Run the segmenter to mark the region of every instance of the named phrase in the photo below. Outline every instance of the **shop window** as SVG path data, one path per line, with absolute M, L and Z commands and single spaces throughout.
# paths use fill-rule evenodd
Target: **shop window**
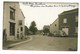
M 10 22 L 10 35 L 15 35 L 15 23 Z

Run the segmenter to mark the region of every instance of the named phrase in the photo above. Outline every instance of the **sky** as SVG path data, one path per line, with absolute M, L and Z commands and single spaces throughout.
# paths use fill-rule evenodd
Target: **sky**
M 36 22 L 36 26 L 39 30 L 43 29 L 44 24 L 45 25 L 49 25 L 53 23 L 58 17 L 58 15 L 64 11 L 72 10 L 73 9 L 78 8 L 78 4 L 76 3 L 49 3 L 39 4 L 41 5 L 37 4 L 37 5 L 31 3 L 31 4 L 24 3 L 26 4 L 24 4 L 20 2 L 20 7 L 25 17 L 25 24 L 29 29 L 29 25 L 30 26 L 32 21 L 35 21 Z M 29 6 L 32 5 L 34 6 Z M 42 7 L 43 5 L 44 7 Z M 45 6 L 45 5 L 46 5 L 47 6 Z M 49 6 L 50 5 L 52 6 Z M 40 7 L 37 7 L 38 6 Z

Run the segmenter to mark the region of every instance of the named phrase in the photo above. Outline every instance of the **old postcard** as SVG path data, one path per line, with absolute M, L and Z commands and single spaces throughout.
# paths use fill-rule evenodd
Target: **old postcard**
M 78 14 L 79 4 L 75 2 L 18 2 L 8 1 L 4 1 L 3 4 L 3 50 L 24 50 L 45 51 L 77 51 L 78 49 Z

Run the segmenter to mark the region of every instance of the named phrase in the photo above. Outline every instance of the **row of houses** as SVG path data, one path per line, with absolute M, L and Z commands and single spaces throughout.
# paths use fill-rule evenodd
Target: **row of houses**
M 20 8 L 19 2 L 4 2 L 3 11 L 3 39 L 6 40 L 13 40 L 23 38 L 25 36 L 24 32 L 25 28 L 24 25 L 25 21 L 24 23 L 25 18 Z
M 65 11 L 58 15 L 58 18 L 51 24 L 50 25 L 50 33 L 54 33 L 54 31 L 62 30 L 63 31 L 69 36 L 77 36 L 78 32 L 78 8 L 74 9 L 66 11 Z

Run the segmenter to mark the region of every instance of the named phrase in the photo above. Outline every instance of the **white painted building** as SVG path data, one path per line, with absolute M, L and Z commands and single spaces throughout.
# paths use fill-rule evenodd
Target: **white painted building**
M 59 19 L 57 18 L 50 26 L 50 33 L 52 33 L 53 35 L 54 32 L 59 30 Z
M 24 30 L 25 26 L 24 28 L 24 20 L 25 18 L 20 8 L 19 2 L 4 2 L 3 11 L 3 32 L 6 30 L 5 34 L 6 32 L 6 38 L 7 40 L 11 40 L 20 39 L 25 36 L 24 33 L 25 28 Z M 5 35 L 4 36 L 5 38 Z

